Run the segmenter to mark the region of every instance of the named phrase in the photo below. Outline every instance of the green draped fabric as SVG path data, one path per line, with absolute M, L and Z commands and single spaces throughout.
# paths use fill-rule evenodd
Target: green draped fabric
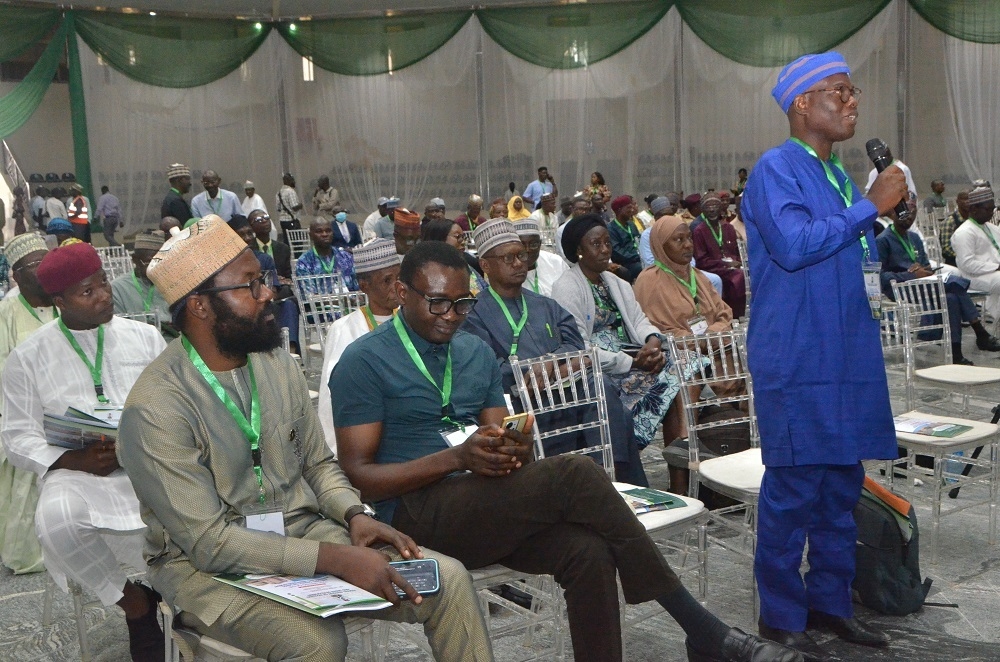
M 643 35 L 662 19 L 673 4 L 671 0 L 646 0 L 641 2 L 617 2 L 602 4 L 578 4 L 542 7 L 522 7 L 477 10 L 477 16 L 487 34 L 500 46 L 517 57 L 542 67 L 557 69 L 569 69 L 582 67 L 595 63 L 620 51 Z
M 14 133 L 28 120 L 40 104 L 56 73 L 66 44 L 67 25 L 65 20 L 56 31 L 41 57 L 24 79 L 15 88 L 0 99 L 0 138 L 4 138 Z
M 271 25 L 233 19 L 202 19 L 103 12 L 79 12 L 77 16 L 77 31 L 91 49 L 117 70 L 140 82 L 161 87 L 184 88 L 204 85 L 227 75 L 253 54 L 270 32 Z
M 77 33 L 76 11 L 68 11 L 66 17 L 67 33 L 67 62 L 68 66 L 71 122 L 74 151 L 74 161 L 76 180 L 82 186 L 84 194 L 92 201 L 96 200 L 92 185 L 91 164 L 85 102 Z M 91 218 L 96 217 L 95 213 L 91 210 Z
M 407 16 L 302 21 L 278 23 L 277 28 L 286 41 L 302 56 L 311 58 L 315 66 L 335 73 L 349 75 L 372 75 L 401 70 L 427 57 L 453 37 L 466 23 L 471 15 L 470 11 L 449 11 Z
M 734 2 L 730 0 L 677 0 L 676 4 L 682 18 L 689 28 L 711 48 L 729 59 L 747 65 L 763 67 L 780 66 L 803 54 L 826 51 L 847 39 L 885 8 L 890 0 L 770 0 L 766 2 Z
M 18 56 L 49 33 L 61 19 L 61 11 L 57 9 L 42 9 L 31 7 L 3 7 L 0 11 L 0 63 Z
M 1000 0 L 909 0 L 911 6 L 926 20 L 940 30 L 961 40 L 992 44 L 1000 43 Z

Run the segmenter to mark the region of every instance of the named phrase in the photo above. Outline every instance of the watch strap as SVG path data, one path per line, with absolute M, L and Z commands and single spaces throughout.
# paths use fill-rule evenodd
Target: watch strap
M 345 524 L 349 524 L 350 520 L 356 515 L 363 514 L 373 518 L 373 514 L 371 508 L 364 504 L 361 504 L 352 506 L 345 511 L 344 516 L 344 520 Z

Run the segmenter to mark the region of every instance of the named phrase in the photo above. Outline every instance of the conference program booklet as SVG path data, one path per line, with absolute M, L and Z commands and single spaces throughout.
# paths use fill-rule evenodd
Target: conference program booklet
M 687 506 L 683 500 L 675 495 L 655 489 L 637 487 L 631 489 L 619 491 L 624 499 L 630 504 L 637 515 L 656 511 L 665 510 Z
M 330 575 L 318 575 L 310 577 L 283 575 L 255 575 L 221 574 L 213 578 L 218 581 L 239 588 L 297 609 L 324 618 L 344 612 L 378 610 L 391 606 L 391 603 L 341 579 Z
M 893 418 L 895 430 L 900 432 L 945 438 L 953 438 L 974 428 L 971 426 L 900 416 Z
M 84 449 L 97 442 L 115 441 L 121 412 L 121 407 L 101 407 L 96 409 L 93 415 L 71 407 L 62 415 L 45 413 L 43 417 L 43 430 L 48 444 L 74 450 Z

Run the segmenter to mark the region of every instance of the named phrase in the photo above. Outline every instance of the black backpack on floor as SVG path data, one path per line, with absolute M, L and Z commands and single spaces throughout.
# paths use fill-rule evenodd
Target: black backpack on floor
M 856 598 L 861 604 L 883 614 L 901 616 L 915 612 L 923 605 L 931 584 L 930 577 L 921 582 L 919 564 L 919 537 L 916 517 L 911 504 L 906 518 L 865 488 L 854 512 L 858 533 L 856 551 L 856 574 L 852 586 Z

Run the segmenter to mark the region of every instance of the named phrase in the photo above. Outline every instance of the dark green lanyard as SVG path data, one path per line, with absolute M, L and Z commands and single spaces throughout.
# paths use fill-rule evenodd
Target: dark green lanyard
M 262 460 L 259 445 L 261 430 L 261 416 L 257 385 L 252 364 L 248 358 L 247 364 L 249 373 L 251 394 L 250 415 L 250 422 L 244 415 L 186 337 L 181 335 L 182 343 L 192 363 L 226 408 L 249 443 L 253 465 L 253 469 L 259 488 L 259 499 L 261 504 L 265 503 L 265 494 L 262 475 Z
M 615 314 L 616 320 L 613 326 L 615 327 L 620 340 L 623 343 L 628 341 L 625 331 L 622 315 L 616 306 L 610 307 L 605 304 L 602 296 L 598 288 L 595 284 L 591 283 L 590 284 L 597 307 L 607 312 L 611 312 Z
M 519 321 L 515 323 L 511 314 L 502 298 L 490 287 L 489 292 L 500 307 L 510 327 L 513 334 L 513 340 L 509 354 L 511 356 L 516 356 L 518 347 L 519 337 L 528 319 L 528 311 L 525 300 L 522 293 L 521 300 L 522 312 Z
M 892 225 L 891 230 L 897 237 L 900 241 L 912 262 L 916 263 L 917 259 L 915 250 L 908 238 L 901 236 L 894 225 Z
M 131 275 L 133 283 L 136 289 L 143 301 L 144 311 L 148 313 L 151 309 L 151 305 L 154 293 L 154 286 L 151 284 L 148 292 L 144 293 L 140 283 L 134 271 L 133 271 Z
M 63 318 L 59 318 L 58 325 L 60 329 L 69 342 L 72 347 L 88 369 L 91 375 L 98 401 L 102 403 L 110 402 L 104 394 L 102 379 L 102 368 L 103 358 L 104 336 L 105 330 L 103 325 L 98 325 L 97 338 L 97 346 L 95 360 L 93 363 L 89 360 L 78 342 L 66 326 L 62 319 Z
M 540 294 L 539 285 L 538 266 L 536 263 L 536 267 L 534 271 L 534 275 L 533 290 L 536 294 Z
M 633 226 L 630 220 L 629 225 L 630 227 L 625 226 L 616 218 L 614 222 L 621 228 L 632 241 L 634 248 L 638 251 L 638 239 L 630 229 Z
M 990 241 L 994 248 L 1000 253 L 1000 247 L 997 243 L 991 232 L 982 224 L 981 224 L 974 219 L 970 217 L 969 220 L 971 220 L 975 225 L 981 229 Z
M 448 352 L 442 386 L 439 386 L 429 372 L 422 358 L 416 350 L 402 321 L 401 316 L 397 314 L 392 321 L 400 340 L 418 371 L 429 381 L 440 394 L 442 403 L 441 414 L 442 421 L 460 427 L 464 430 L 464 427 L 452 420 L 447 414 L 452 390 L 452 363 L 451 348 L 449 343 Z
M 331 274 L 334 268 L 335 264 L 335 253 L 331 252 L 330 261 L 328 266 L 319 255 L 317 251 L 313 247 L 312 252 L 316 257 L 321 267 L 322 271 L 326 274 Z
M 657 259 L 654 263 L 658 268 L 674 277 L 677 281 L 687 288 L 694 302 L 696 314 L 699 310 L 699 304 L 697 292 L 697 283 L 693 267 L 689 272 L 689 277 L 688 282 L 681 278 L 668 267 Z
M 808 153 L 821 163 L 828 180 L 841 197 L 847 207 L 853 205 L 853 190 L 849 178 L 843 165 L 837 156 L 831 152 L 829 162 L 843 174 L 844 180 L 840 182 L 826 161 L 822 160 L 811 146 L 799 139 L 794 137 L 790 140 L 801 146 Z M 870 252 L 866 237 L 862 235 L 860 239 L 863 248 L 864 262 L 870 262 Z
M 27 311 L 39 322 L 41 323 L 41 320 L 38 314 L 34 309 L 27 301 L 22 294 L 18 294 L 18 298 Z M 58 308 L 53 306 L 54 317 L 58 319 L 59 315 Z

